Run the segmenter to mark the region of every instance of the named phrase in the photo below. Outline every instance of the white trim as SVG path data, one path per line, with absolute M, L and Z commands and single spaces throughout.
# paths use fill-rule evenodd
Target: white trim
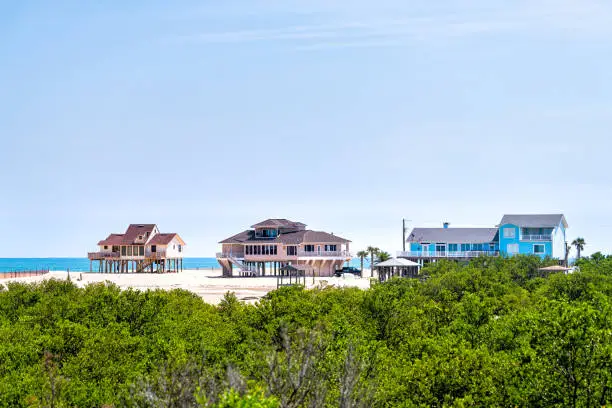
M 435 252 L 438 253 L 444 253 L 448 251 L 448 243 L 435 243 Z M 441 251 L 438 250 L 438 246 L 443 246 L 444 249 Z
M 503 228 L 502 226 L 502 234 L 504 239 L 516 239 L 516 232 L 517 226 L 513 226 L 512 228 L 504 226 Z M 512 231 L 512 236 L 508 236 L 506 235 L 506 231 Z M 519 229 L 519 237 L 520 235 L 520 227 L 518 227 Z M 512 224 L 505 224 L 508 225 L 514 225 Z

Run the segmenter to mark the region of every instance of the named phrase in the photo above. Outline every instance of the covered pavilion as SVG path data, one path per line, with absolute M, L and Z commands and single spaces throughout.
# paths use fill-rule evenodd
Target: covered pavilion
M 420 266 L 418 263 L 402 258 L 391 258 L 389 260 L 375 264 L 374 269 L 378 271 L 379 280 L 383 282 L 390 278 L 395 276 L 416 278 L 418 275 L 420 270 Z

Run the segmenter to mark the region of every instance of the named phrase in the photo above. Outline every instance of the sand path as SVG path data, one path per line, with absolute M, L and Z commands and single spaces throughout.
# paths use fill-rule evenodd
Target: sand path
M 255 302 L 270 291 L 276 289 L 277 282 L 276 277 L 263 277 L 249 278 L 243 277 L 225 278 L 221 277 L 221 270 L 186 270 L 179 273 L 157 274 L 110 274 L 75 272 L 70 272 L 70 278 L 78 287 L 83 287 L 88 284 L 109 281 L 123 289 L 130 288 L 141 290 L 153 289 L 184 289 L 197 294 L 209 303 L 218 304 L 227 291 L 234 292 L 239 299 L 248 302 Z M 371 287 L 369 278 L 354 278 L 350 277 L 343 278 L 330 277 L 318 278 L 307 278 L 307 287 L 311 288 L 322 284 L 340 287 L 356 287 L 364 289 Z M 65 272 L 51 272 L 43 276 L 3 279 L 0 284 L 5 284 L 10 281 L 29 282 L 39 282 L 46 279 L 66 279 L 69 275 Z

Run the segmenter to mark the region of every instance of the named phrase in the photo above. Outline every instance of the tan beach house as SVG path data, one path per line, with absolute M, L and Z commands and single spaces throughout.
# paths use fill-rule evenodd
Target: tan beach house
M 90 261 L 90 271 L 92 271 L 94 261 L 98 261 L 98 271 L 108 273 L 149 272 L 177 272 L 183 269 L 183 252 L 185 243 L 177 233 L 160 233 L 156 224 L 131 224 L 123 234 L 111 234 L 105 239 L 98 242 L 99 252 L 87 253 Z
M 336 269 L 342 268 L 343 264 L 351 259 L 349 248 L 350 241 L 330 233 L 319 231 L 307 230 L 305 224 L 284 219 L 268 219 L 254 225 L 249 229 L 224 240 L 220 242 L 223 251 L 217 254 L 218 261 L 222 267 L 224 276 L 233 276 L 233 267 L 237 267 L 240 274 L 260 276 L 267 275 L 274 275 L 284 266 L 289 264 L 296 265 L 307 265 L 312 272 L 318 276 L 331 276 Z

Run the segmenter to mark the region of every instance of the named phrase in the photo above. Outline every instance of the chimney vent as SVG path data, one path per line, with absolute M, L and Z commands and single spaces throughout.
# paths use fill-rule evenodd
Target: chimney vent
M 443 227 L 444 229 L 448 229 L 450 224 L 449 222 L 443 222 Z

